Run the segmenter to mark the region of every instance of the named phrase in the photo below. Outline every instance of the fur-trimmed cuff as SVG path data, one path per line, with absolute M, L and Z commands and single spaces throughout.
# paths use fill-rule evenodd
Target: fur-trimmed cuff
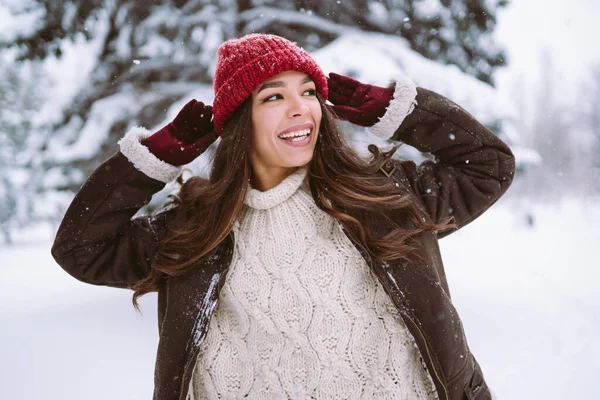
M 150 136 L 151 132 L 142 127 L 133 127 L 127 133 L 118 143 L 120 147 L 120 152 L 140 171 L 152 178 L 162 182 L 167 183 L 175 179 L 181 173 L 182 167 L 174 166 L 163 161 L 158 158 L 149 151 L 147 147 L 140 143 L 142 140 Z
M 408 78 L 404 77 L 396 81 L 393 97 L 385 113 L 376 124 L 369 128 L 369 132 L 382 139 L 387 140 L 391 139 L 407 115 L 412 112 L 416 103 L 417 90 L 415 84 Z

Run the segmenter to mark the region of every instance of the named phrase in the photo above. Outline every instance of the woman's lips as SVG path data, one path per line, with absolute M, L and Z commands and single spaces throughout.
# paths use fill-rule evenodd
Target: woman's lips
M 309 144 L 312 138 L 313 132 L 312 128 L 311 130 L 305 139 L 297 141 L 293 141 L 280 138 L 278 138 L 286 144 L 293 147 L 303 147 Z

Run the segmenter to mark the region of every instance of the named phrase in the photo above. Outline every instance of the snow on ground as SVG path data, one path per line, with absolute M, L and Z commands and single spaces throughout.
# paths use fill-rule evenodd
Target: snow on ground
M 600 237 L 600 202 L 568 201 L 559 206 L 519 205 L 509 199 L 504 199 L 473 223 L 440 242 L 454 302 L 462 317 L 469 342 L 497 398 L 503 400 L 528 399 L 600 399 L 600 390 L 595 381 L 600 370 L 600 295 L 596 288 L 600 273 L 595 253 Z M 128 291 L 87 285 L 74 280 L 55 264 L 49 253 L 50 242 L 46 240 L 0 248 L 1 263 L 0 272 L 0 398 L 13 400 L 30 399 L 59 400 L 82 399 L 149 399 L 152 392 L 154 359 L 157 342 L 155 294 L 142 299 L 143 317 L 133 311 Z M 525 224 L 525 209 L 533 210 L 534 227 Z
M 595 204 L 569 200 L 558 206 L 530 206 L 535 223 L 530 229 L 524 222 L 525 213 L 502 201 L 470 225 L 440 242 L 454 302 L 462 317 L 471 348 L 482 366 L 487 380 L 499 399 L 600 399 L 600 390 L 596 382 L 600 368 L 600 296 L 597 287 L 600 276 L 599 264 L 595 252 L 600 241 L 600 201 Z

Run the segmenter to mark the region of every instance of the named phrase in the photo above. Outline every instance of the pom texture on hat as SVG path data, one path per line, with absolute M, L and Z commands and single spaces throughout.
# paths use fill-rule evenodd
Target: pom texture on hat
M 312 78 L 320 95 L 326 100 L 328 93 L 327 80 L 322 70 L 308 53 L 292 42 L 279 36 L 268 34 L 250 34 L 238 39 L 232 39 L 222 43 L 218 50 L 218 58 L 215 75 L 214 84 L 215 99 L 213 105 L 215 133 L 221 135 L 225 122 L 238 106 L 242 104 L 260 83 L 280 73 L 290 70 L 304 72 Z

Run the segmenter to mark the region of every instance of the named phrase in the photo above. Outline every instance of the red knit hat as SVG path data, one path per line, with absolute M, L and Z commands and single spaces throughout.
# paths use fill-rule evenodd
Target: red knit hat
M 268 34 L 249 34 L 241 38 L 229 40 L 221 44 L 218 50 L 218 60 L 215 73 L 214 86 L 215 97 L 213 107 L 215 133 L 221 135 L 224 123 L 237 107 L 242 104 L 260 83 L 280 73 L 290 70 L 303 72 L 312 77 L 318 91 L 323 98 L 327 100 L 328 90 L 326 77 L 316 62 L 307 52 L 288 40 L 279 36 Z

